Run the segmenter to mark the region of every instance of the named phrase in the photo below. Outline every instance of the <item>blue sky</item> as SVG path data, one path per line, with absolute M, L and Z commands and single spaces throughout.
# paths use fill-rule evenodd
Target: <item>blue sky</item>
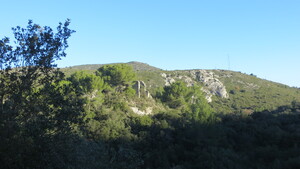
M 70 46 L 67 51 L 68 56 L 62 60 L 58 62 L 59 67 L 63 67 L 84 64 L 95 64 L 136 61 L 144 62 L 166 70 L 181 69 L 229 69 L 228 59 L 230 62 L 230 70 L 240 71 L 248 74 L 252 73 L 262 78 L 292 86 L 300 86 L 300 0 L 294 0 L 158 0 L 87 0 L 83 1 L 67 0 L 36 1 L 32 0 L 1 0 L 1 7 L 0 38 L 5 36 L 12 37 L 11 27 L 19 25 L 25 27 L 29 18 L 41 25 L 56 27 L 58 23 L 70 18 L 72 23 L 70 27 L 76 31 L 68 42 Z

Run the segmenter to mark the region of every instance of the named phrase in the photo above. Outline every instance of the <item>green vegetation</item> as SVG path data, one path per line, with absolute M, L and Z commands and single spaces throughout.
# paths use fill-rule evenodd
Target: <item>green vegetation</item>
M 282 85 L 270 82 L 236 72 L 215 70 L 214 72 L 225 85 L 229 93 L 229 98 L 220 98 L 213 95 L 213 102 L 208 103 L 202 90 L 205 86 L 200 82 L 192 79 L 190 74 L 186 71 L 163 71 L 145 64 L 136 62 L 131 62 L 127 64 L 89 65 L 63 69 L 63 72 L 55 68 L 55 61 L 65 56 L 64 51 L 68 45 L 67 40 L 74 31 L 68 29 L 69 23 L 69 19 L 63 24 L 59 24 L 56 34 L 48 27 L 42 27 L 30 21 L 27 28 L 15 28 L 16 47 L 10 46 L 8 37 L 0 40 L 0 111 L 0 163 L 2 168 L 49 168 L 92 169 L 96 168 L 119 169 L 137 169 L 141 168 L 154 169 L 174 168 L 178 169 L 221 168 L 299 168 L 300 147 L 299 143 L 300 139 L 299 129 L 300 125 L 300 105 L 299 90 Z M 177 81 L 165 86 L 166 81 L 162 77 L 162 72 L 168 78 L 173 78 Z M 151 96 L 137 93 L 151 91 Z M 140 86 L 134 85 L 136 80 L 140 82 Z
M 274 110 L 278 107 L 287 105 L 291 105 L 291 102 L 296 101 L 300 102 L 300 90 L 296 88 L 292 88 L 285 85 L 272 82 L 258 78 L 253 75 L 249 75 L 238 72 L 222 70 L 211 70 L 226 87 L 229 97 L 227 100 L 213 95 L 213 100 L 210 104 L 213 108 L 215 112 L 224 114 L 237 113 L 252 113 L 258 111 L 268 110 L 270 111 Z M 155 96 L 157 91 L 162 89 L 165 84 L 164 78 L 162 78 L 161 73 L 166 73 L 173 77 L 178 77 L 183 76 L 190 77 L 188 71 L 181 70 L 171 71 L 163 71 L 154 67 L 151 68 L 149 65 L 137 62 L 130 62 L 126 64 L 133 66 L 138 80 L 144 81 L 147 85 L 147 90 L 150 91 L 153 96 Z M 91 73 L 95 72 L 98 66 L 100 67 L 104 65 L 84 65 L 82 66 L 78 66 L 62 69 L 63 72 L 69 75 L 79 70 L 85 70 Z M 202 82 L 196 82 L 197 85 L 206 87 Z
M 224 83 L 229 94 L 229 99 L 225 99 L 215 98 L 216 101 L 212 103 L 213 106 L 216 110 L 216 112 L 233 113 L 250 113 L 258 111 L 268 110 L 271 111 L 276 109 L 281 106 L 290 105 L 294 101 L 300 102 L 300 90 L 296 88 L 292 88 L 285 85 L 280 84 L 260 79 L 254 76 L 242 74 L 242 73 L 230 71 L 213 71 L 218 75 L 220 80 Z
M 133 69 L 131 66 L 124 64 L 117 64 L 113 65 L 105 65 L 101 67 L 96 71 L 96 75 L 100 76 L 103 78 L 105 82 L 109 84 L 113 87 L 118 86 L 123 86 L 130 85 L 130 84 L 134 79 L 135 81 L 136 75 L 134 71 L 133 73 Z

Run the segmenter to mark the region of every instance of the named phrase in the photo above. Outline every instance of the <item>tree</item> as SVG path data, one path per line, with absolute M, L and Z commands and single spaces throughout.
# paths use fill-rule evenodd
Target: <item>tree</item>
M 61 22 L 57 28 L 57 33 L 54 34 L 52 29 L 48 26 L 42 27 L 39 25 L 35 24 L 30 20 L 26 29 L 19 27 L 13 28 L 14 35 L 16 40 L 14 45 L 15 47 L 9 44 L 9 39 L 7 38 L 0 40 L 0 59 L 1 91 L 1 104 L 3 104 L 7 101 L 12 99 L 17 103 L 21 103 L 25 101 L 24 99 L 26 95 L 31 95 L 34 90 L 42 84 L 51 83 L 56 79 L 61 79 L 62 73 L 56 69 L 52 69 L 57 66 L 54 62 L 66 56 L 65 50 L 68 46 L 67 40 L 75 31 L 68 29 L 71 20 L 67 20 L 63 25 Z M 20 107 L 17 105 L 16 109 Z
M 206 122 L 208 120 L 213 120 L 212 109 L 210 105 L 207 102 L 200 87 L 196 85 L 195 85 L 190 88 L 190 101 L 188 102 L 192 103 L 190 105 L 190 112 L 187 114 L 190 114 L 192 119 L 198 121 L 202 122 Z
M 103 101 L 103 96 L 102 91 L 106 89 L 108 87 L 107 86 L 101 77 L 97 76 L 94 74 L 88 73 L 84 71 L 77 71 L 67 79 L 71 82 L 73 87 L 78 95 L 83 96 L 84 100 L 85 98 L 87 102 L 87 111 L 89 112 L 91 111 L 91 107 L 94 107 L 94 109 L 97 109 L 97 105 L 101 105 Z
M 177 109 L 181 109 L 181 111 L 185 112 L 188 116 L 189 117 L 194 120 L 203 122 L 207 120 L 212 117 L 212 110 L 210 106 L 207 102 L 200 87 L 196 85 L 195 85 L 191 87 L 187 87 L 185 83 L 180 81 L 174 83 L 169 86 L 165 86 L 163 91 L 161 97 L 162 102 L 166 103 L 170 108 Z
M 0 134 L 2 139 L 0 145 L 0 156 L 2 167 L 7 168 L 43 168 L 43 161 L 48 159 L 42 159 L 45 154 L 47 154 L 45 146 L 54 141 L 53 139 L 60 135 L 68 135 L 72 129 L 72 123 L 77 123 L 79 119 L 81 110 L 81 101 L 75 98 L 66 98 L 69 89 L 63 88 L 57 86 L 63 78 L 63 73 L 56 69 L 55 61 L 60 59 L 66 56 L 65 50 L 68 46 L 68 39 L 74 31 L 68 28 L 71 20 L 68 20 L 64 23 L 59 23 L 56 34 L 49 26 L 40 27 L 42 26 L 33 23 L 30 19 L 26 28 L 17 27 L 13 29 L 15 40 L 15 44 L 11 45 L 9 39 L 5 37 L 0 42 L 0 108 Z
M 179 81 L 174 83 L 169 86 L 165 86 L 162 95 L 162 101 L 166 103 L 171 108 L 178 108 L 186 104 L 186 100 L 185 96 L 186 97 L 188 93 L 188 88 L 184 82 Z
M 85 71 L 78 71 L 74 73 L 67 79 L 71 81 L 75 88 L 76 87 L 78 91 L 79 92 L 83 94 L 90 94 L 96 92 L 102 92 L 102 90 L 106 88 L 106 85 L 101 77 L 95 75 L 87 72 Z
M 130 66 L 126 64 L 116 64 L 112 65 L 105 65 L 99 68 L 96 73 L 97 75 L 102 77 L 104 80 L 106 82 L 112 86 L 114 87 L 119 86 L 127 86 L 129 85 L 135 80 L 136 76 L 135 72 L 133 70 L 132 66 Z

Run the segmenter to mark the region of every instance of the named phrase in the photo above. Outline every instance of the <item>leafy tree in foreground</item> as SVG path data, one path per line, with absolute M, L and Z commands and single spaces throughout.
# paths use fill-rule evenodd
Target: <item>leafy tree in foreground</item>
M 2 168 L 44 168 L 46 164 L 52 165 L 54 161 L 46 161 L 50 158 L 43 158 L 49 152 L 49 145 L 59 141 L 59 135 L 67 136 L 70 132 L 72 123 L 78 123 L 81 104 L 79 100 L 74 97 L 70 99 L 67 97 L 70 92 L 66 88 L 62 88 L 56 85 L 63 79 L 63 75 L 56 67 L 55 61 L 60 59 L 66 56 L 65 50 L 68 46 L 68 39 L 74 31 L 68 28 L 71 20 L 68 20 L 64 23 L 59 23 L 56 34 L 50 27 L 46 26 L 42 27 L 29 20 L 27 28 L 17 27 L 13 29 L 15 40 L 15 44 L 11 45 L 8 38 L 3 38 L 0 42 L 0 108 L 0 133 L 1 137 L 0 148 L 0 156 Z M 54 154 L 58 152 L 54 148 L 50 151 Z M 55 158 L 57 160 L 64 160 Z

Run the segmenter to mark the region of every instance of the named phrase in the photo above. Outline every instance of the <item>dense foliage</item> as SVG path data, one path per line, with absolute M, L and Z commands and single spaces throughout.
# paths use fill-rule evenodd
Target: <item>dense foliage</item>
M 93 169 L 99 168 L 118 169 L 159 168 L 164 169 L 169 168 L 178 169 L 221 168 L 300 168 L 300 152 L 300 103 L 295 101 L 286 106 L 282 106 L 270 111 L 257 111 L 251 114 L 243 112 L 226 115 L 216 111 L 206 102 L 200 86 L 194 85 L 189 87 L 184 82 L 178 81 L 162 88 L 156 88 L 156 94 L 149 98 L 143 97 L 139 98 L 135 97 L 136 91 L 132 85 L 137 76 L 130 66 L 123 64 L 107 65 L 100 68 L 96 72 L 78 71 L 73 73 L 66 77 L 55 67 L 54 61 L 65 56 L 64 50 L 67 46 L 67 40 L 74 31 L 69 29 L 68 19 L 64 24 L 60 24 L 57 29 L 57 33 L 53 33 L 50 27 L 42 27 L 30 21 L 27 28 L 23 29 L 18 27 L 14 30 L 17 42 L 14 46 L 9 44 L 8 37 L 0 41 L 1 66 L 0 89 L 1 106 L 0 111 L 0 163 L 2 168 L 82 168 Z M 151 115 L 141 115 L 133 112 L 132 107 L 136 106 L 142 110 L 153 103 L 156 107 Z
M 0 83 L 1 89 L 0 94 L 1 102 L 1 106 L 0 121 L 1 119 L 0 132 L 1 137 L 0 154 L 1 164 L 3 168 L 41 168 L 47 163 L 53 161 L 58 162 L 63 154 L 54 155 L 61 151 L 68 155 L 69 148 L 64 146 L 64 142 L 72 133 L 72 126 L 77 125 L 80 121 L 80 116 L 82 108 L 81 100 L 66 88 L 62 88 L 58 85 L 63 78 L 63 74 L 53 67 L 57 66 L 53 63 L 66 55 L 64 51 L 68 45 L 67 40 L 74 31 L 68 28 L 70 22 L 67 20 L 64 24 L 60 23 L 55 34 L 49 26 L 42 27 L 29 21 L 27 28 L 22 28 L 18 27 L 13 29 L 16 41 L 14 45 L 10 45 L 8 37 L 0 41 L 0 64 Z
M 128 85 L 134 80 L 135 80 L 136 75 L 133 71 L 133 68 L 130 66 L 126 64 L 116 64 L 114 65 L 105 65 L 99 68 L 96 73 L 99 76 L 103 77 L 103 78 L 105 81 L 106 82 L 112 86 L 118 86 L 122 85 L 123 86 Z

